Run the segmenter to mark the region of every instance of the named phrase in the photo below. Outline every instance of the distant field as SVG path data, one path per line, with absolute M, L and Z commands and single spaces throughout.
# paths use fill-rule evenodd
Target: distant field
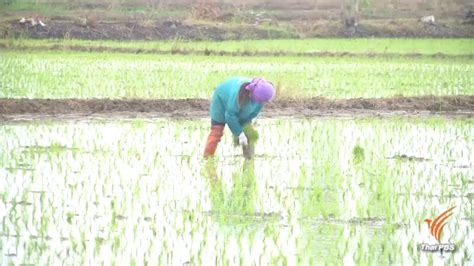
M 204 50 L 243 53 L 262 53 L 266 52 L 275 53 L 331 53 L 370 54 L 411 55 L 417 54 L 424 55 L 434 55 L 438 54 L 449 55 L 474 55 L 474 39 L 385 39 L 375 38 L 373 39 L 309 39 L 287 40 L 259 40 L 225 41 L 220 42 L 216 41 L 121 41 L 99 40 L 94 41 L 88 40 L 68 40 L 54 39 L 42 40 L 22 39 L 0 40 L 0 44 L 10 48 L 71 49 L 71 46 L 79 46 L 92 48 L 113 48 L 155 50 L 166 52 L 189 51 L 206 51 Z
M 180 98 L 210 98 L 214 87 L 228 77 L 238 75 L 251 76 L 263 76 L 273 81 L 277 86 L 281 97 L 304 97 L 321 96 L 330 98 L 387 97 L 398 95 L 412 96 L 427 95 L 474 95 L 474 61 L 466 59 L 378 58 L 288 57 L 219 57 L 141 54 L 70 52 L 20 52 L 8 51 L 0 54 L 0 97 L 5 98 L 163 98 L 167 99 Z

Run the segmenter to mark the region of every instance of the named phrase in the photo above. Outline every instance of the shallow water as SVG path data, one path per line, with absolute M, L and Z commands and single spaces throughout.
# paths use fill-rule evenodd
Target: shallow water
M 214 161 L 203 161 L 201 155 L 208 130 L 208 121 L 160 120 L 137 119 L 108 121 L 101 120 L 40 123 L 36 122 L 4 124 L 0 126 L 0 194 L 0 257 L 4 263 L 64 264 L 141 264 L 145 262 L 152 264 L 291 264 L 425 264 L 429 262 L 460 265 L 473 263 L 474 235 L 471 230 L 473 225 L 474 149 L 474 125 L 471 120 L 360 119 L 260 120 L 256 127 L 260 134 L 254 161 L 245 161 L 237 148 L 233 147 L 230 133 L 227 129 Z M 452 253 L 427 253 L 420 250 L 420 243 L 436 243 L 423 219 L 433 218 L 451 206 L 456 206 L 441 235 L 441 243 L 455 243 L 457 250 Z

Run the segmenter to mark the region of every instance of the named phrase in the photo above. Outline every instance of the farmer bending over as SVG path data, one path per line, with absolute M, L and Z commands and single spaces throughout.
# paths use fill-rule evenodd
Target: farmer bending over
M 274 95 L 275 91 L 272 83 L 260 78 L 251 79 L 242 77 L 234 77 L 225 81 L 216 88 L 213 95 L 210 107 L 211 125 L 211 131 L 208 137 L 204 153 L 204 157 L 214 156 L 218 144 L 223 136 L 223 131 L 226 124 L 228 125 L 236 141 L 241 145 L 246 158 L 250 158 L 253 156 L 254 146 L 253 146 L 257 133 L 251 126 L 252 119 L 258 115 L 264 104 L 270 100 Z

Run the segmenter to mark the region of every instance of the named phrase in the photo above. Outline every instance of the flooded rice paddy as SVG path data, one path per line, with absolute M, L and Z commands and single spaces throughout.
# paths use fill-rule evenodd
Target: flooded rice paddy
M 348 264 L 405 265 L 434 263 L 464 265 L 473 263 L 473 250 L 474 126 L 473 120 L 411 119 L 266 119 L 258 121 L 256 127 L 260 134 L 255 160 L 245 161 L 239 149 L 233 146 L 230 131 L 226 129 L 225 136 L 218 149 L 215 160 L 204 161 L 201 156 L 209 128 L 209 120 L 192 121 L 156 119 L 69 121 L 5 123 L 0 126 L 0 223 L 0 260 L 7 264 L 144 264 L 159 265 L 270 264 L 283 265 L 306 264 Z M 454 243 L 457 249 L 452 253 L 424 252 L 419 249 L 422 243 L 437 243 L 424 220 L 431 219 L 452 206 L 456 206 L 441 235 L 441 243 Z

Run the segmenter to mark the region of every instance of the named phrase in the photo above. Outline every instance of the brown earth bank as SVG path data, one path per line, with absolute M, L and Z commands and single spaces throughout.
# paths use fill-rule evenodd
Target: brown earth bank
M 424 24 L 415 19 L 411 20 L 372 20 L 354 27 L 347 27 L 337 21 L 328 20 L 288 22 L 284 25 L 273 26 L 249 25 L 232 25 L 224 22 L 198 23 L 176 20 L 158 20 L 145 23 L 138 21 L 131 20 L 119 21 L 96 22 L 93 26 L 81 25 L 73 20 L 61 18 L 57 20 L 51 18 L 45 26 L 37 25 L 20 24 L 17 19 L 9 21 L 0 26 L 0 38 L 19 38 L 24 37 L 42 39 L 53 38 L 57 39 L 118 40 L 171 40 L 175 39 L 190 40 L 231 40 L 254 39 L 303 38 L 328 37 L 397 37 L 424 38 L 428 37 L 445 38 L 464 38 L 474 37 L 474 30 L 472 25 L 452 23 Z
M 99 117 L 162 117 L 185 118 L 207 118 L 210 101 L 206 99 L 93 99 L 0 99 L 0 121 L 24 119 Z M 439 115 L 451 117 L 474 117 L 474 95 L 466 95 L 464 96 L 433 96 L 378 98 L 365 99 L 361 98 L 353 99 L 328 99 L 319 97 L 304 99 L 280 99 L 272 101 L 265 106 L 263 113 L 263 117 L 306 117 L 329 116 L 345 116 L 352 117 L 401 115 L 402 116 L 424 116 Z
M 98 22 L 93 26 L 81 25 L 71 20 L 50 20 L 46 26 L 37 25 L 33 26 L 20 24 L 16 21 L 11 21 L 2 27 L 4 29 L 0 33 L 0 37 L 9 37 L 20 38 L 25 37 L 39 39 L 48 39 L 46 38 L 63 39 L 110 40 L 172 40 L 176 39 L 197 40 L 219 40 L 242 39 L 261 39 L 284 38 L 291 38 L 298 37 L 294 34 L 276 29 L 263 29 L 259 27 L 248 26 L 244 25 L 240 27 L 231 27 L 212 25 L 202 25 L 172 20 L 156 21 L 152 21 L 147 24 L 143 24 L 143 22 L 130 20 L 124 21 Z

